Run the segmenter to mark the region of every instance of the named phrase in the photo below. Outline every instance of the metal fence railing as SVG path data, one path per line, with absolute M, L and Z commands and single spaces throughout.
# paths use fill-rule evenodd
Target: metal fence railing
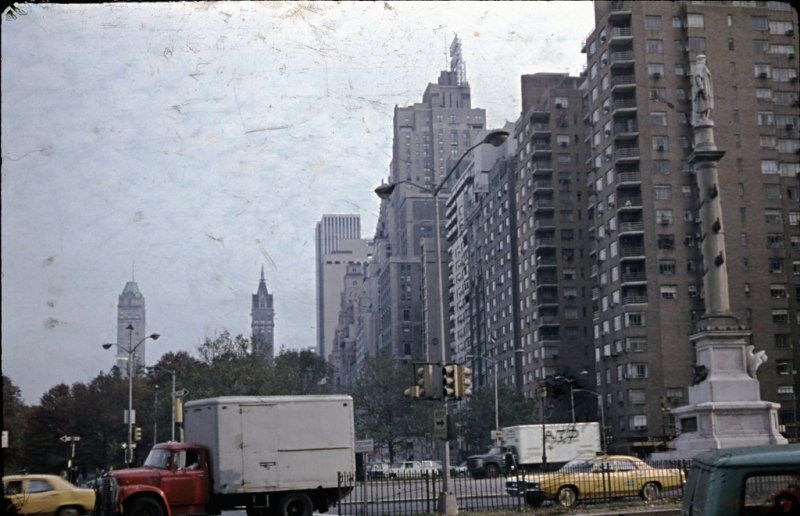
M 681 499 L 690 461 L 673 461 L 647 464 L 640 462 L 620 460 L 572 465 L 535 471 L 518 471 L 494 477 L 473 478 L 470 474 L 451 476 L 450 481 L 460 511 L 474 512 L 554 505 L 573 508 L 577 505 L 612 502 L 628 502 L 634 505 L 677 502 Z M 337 515 L 412 515 L 436 512 L 442 479 L 436 474 L 407 475 L 399 478 L 368 478 L 356 481 L 352 473 L 339 473 L 339 485 L 343 492 L 351 489 L 350 493 L 337 504 Z

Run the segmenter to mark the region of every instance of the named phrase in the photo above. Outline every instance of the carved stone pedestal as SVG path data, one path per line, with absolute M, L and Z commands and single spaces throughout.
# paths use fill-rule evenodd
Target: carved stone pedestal
M 773 444 L 786 444 L 787 440 L 778 433 L 778 404 L 761 400 L 758 380 L 748 375 L 748 361 L 754 374 L 756 358 L 747 349 L 748 332 L 740 328 L 728 328 L 722 329 L 706 327 L 690 337 L 695 348 L 700 377 L 706 371 L 706 378 L 688 388 L 689 404 L 671 411 L 676 417 L 679 436 L 670 443 L 670 451 L 653 455 L 653 459 L 688 459 L 703 451 L 725 448 Z

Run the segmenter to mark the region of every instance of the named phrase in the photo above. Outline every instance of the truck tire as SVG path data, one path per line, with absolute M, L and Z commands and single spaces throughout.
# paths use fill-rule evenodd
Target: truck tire
M 494 464 L 488 464 L 485 468 L 485 474 L 487 478 L 495 478 L 499 476 L 500 472 L 500 470 L 498 466 Z
M 154 499 L 147 497 L 143 497 L 136 499 L 129 503 L 126 512 L 126 516 L 164 516 L 164 515 L 161 505 Z
M 312 516 L 314 508 L 311 500 L 305 493 L 290 493 L 281 498 L 279 506 L 279 516 Z

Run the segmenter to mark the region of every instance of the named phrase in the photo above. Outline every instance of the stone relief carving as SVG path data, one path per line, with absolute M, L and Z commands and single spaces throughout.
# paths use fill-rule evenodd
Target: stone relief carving
M 764 350 L 754 352 L 754 345 L 751 345 L 746 346 L 747 360 L 747 371 L 749 376 L 755 379 L 757 370 L 761 365 L 767 361 L 767 356 Z

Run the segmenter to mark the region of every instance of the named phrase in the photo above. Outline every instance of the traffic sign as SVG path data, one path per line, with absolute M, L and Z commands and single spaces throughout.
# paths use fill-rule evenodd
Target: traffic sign
M 491 439 L 494 440 L 502 440 L 503 438 L 503 434 L 502 430 L 492 430 L 491 433 Z
M 363 440 L 355 440 L 355 453 L 368 453 L 374 450 L 374 439 L 367 439 Z
M 2 432 L 2 448 L 8 448 L 9 446 L 9 441 L 8 437 L 9 437 L 8 431 L 4 430 Z
M 65 435 L 60 437 L 61 442 L 76 442 L 80 441 L 80 437 L 78 436 L 73 436 Z
M 445 440 L 447 440 L 447 429 L 446 414 L 445 410 L 439 409 L 434 410 L 433 420 L 434 426 L 433 433 L 435 438 Z
M 185 388 L 175 391 L 175 396 L 180 397 L 184 397 L 188 395 L 189 393 L 190 392 L 186 389 Z

